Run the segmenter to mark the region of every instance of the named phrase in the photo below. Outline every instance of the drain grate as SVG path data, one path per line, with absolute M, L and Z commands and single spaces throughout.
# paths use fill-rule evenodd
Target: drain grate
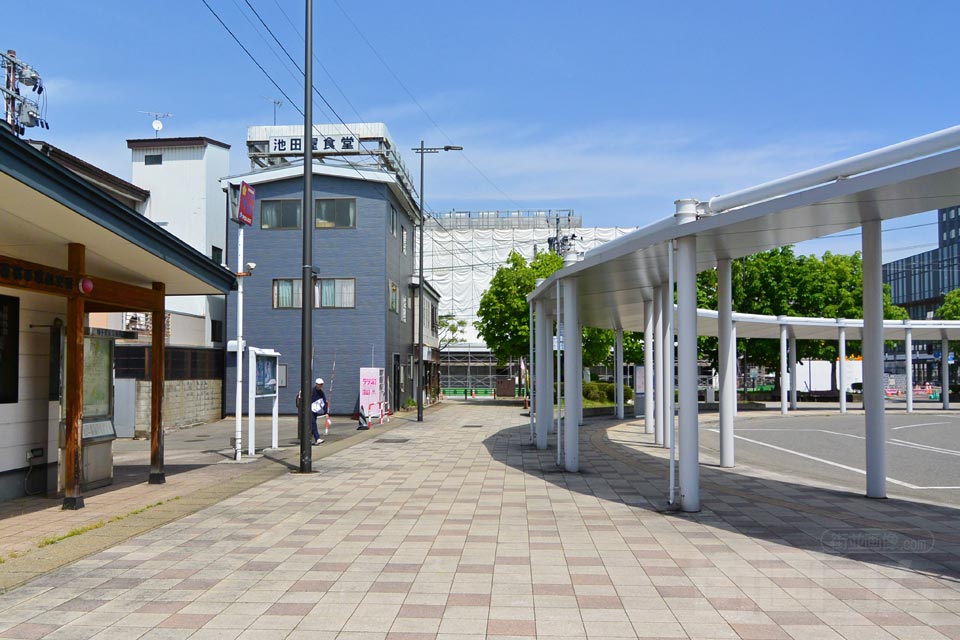
M 467 425 L 462 425 L 462 428 L 482 428 L 483 426 L 484 425 L 476 424 L 465 424 Z
M 380 438 L 373 441 L 377 444 L 396 444 L 405 443 L 410 440 L 406 438 Z

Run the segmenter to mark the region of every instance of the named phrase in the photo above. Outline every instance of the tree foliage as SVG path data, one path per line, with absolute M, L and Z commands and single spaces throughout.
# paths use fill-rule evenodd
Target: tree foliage
M 956 289 L 946 294 L 943 304 L 936 310 L 935 314 L 936 318 L 946 320 L 960 320 L 960 289 Z
M 733 307 L 737 312 L 774 315 L 837 318 L 863 318 L 862 259 L 859 252 L 849 255 L 826 253 L 821 257 L 795 255 L 792 247 L 788 246 L 734 260 L 732 264 L 732 289 Z M 739 341 L 739 349 L 750 363 L 779 371 L 779 340 L 748 339 Z M 837 340 L 798 341 L 798 357 L 834 361 L 838 356 Z M 712 270 L 698 275 L 698 304 L 705 308 L 717 309 L 716 272 Z M 884 317 L 888 319 L 903 319 L 908 316 L 905 310 L 892 304 L 889 287 L 884 286 Z M 701 338 L 701 347 L 704 357 L 716 364 L 716 340 Z M 860 354 L 860 342 L 850 340 L 847 344 L 847 355 Z
M 481 298 L 475 325 L 481 337 L 501 364 L 512 358 L 524 357 L 529 351 L 529 308 L 526 297 L 534 288 L 537 279 L 547 277 L 563 265 L 562 258 L 554 253 L 540 252 L 529 264 L 517 251 L 511 251 L 504 265 L 498 268 L 487 290 Z
M 441 352 L 452 344 L 457 344 L 465 342 L 464 335 L 467 325 L 466 319 L 458 319 L 453 316 L 442 316 L 439 318 L 438 333 L 438 347 Z

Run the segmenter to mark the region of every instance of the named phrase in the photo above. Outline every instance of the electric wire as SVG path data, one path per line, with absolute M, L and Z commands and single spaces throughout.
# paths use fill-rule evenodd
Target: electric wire
M 287 100 L 297 111 L 301 116 L 305 117 L 304 111 L 290 97 L 280 86 L 226 24 L 220 16 L 210 5 L 206 0 L 200 0 L 221 25 L 254 63 L 274 86 Z M 363 181 L 368 181 L 368 179 L 359 169 L 357 164 L 346 159 L 340 159 L 343 163 L 352 168 Z M 317 89 L 311 84 L 312 89 Z
M 290 68 L 286 61 L 282 58 L 273 45 L 271 45 L 262 32 L 243 10 L 237 0 L 231 0 L 238 11 L 250 26 L 257 34 L 280 64 L 295 82 L 301 82 L 303 78 L 303 71 L 297 67 L 300 74 L 299 76 Z
M 416 98 L 377 50 L 343 7 L 338 0 L 334 0 L 334 3 L 361 38 L 374 54 L 384 67 L 439 133 L 446 139 L 448 143 L 453 144 L 452 139 L 426 110 Z M 464 151 L 460 150 L 460 154 L 475 171 L 489 184 L 517 208 L 522 208 L 514 199 L 507 194 L 484 173 L 470 158 Z
M 257 18 L 273 39 L 294 65 L 302 76 L 305 73 L 283 44 L 277 37 L 272 30 L 259 13 L 248 0 L 243 0 Z M 359 136 L 353 132 L 334 107 L 329 102 L 320 90 L 311 81 L 311 89 L 331 111 L 336 119 L 345 127 L 350 134 L 356 138 L 362 150 L 364 148 Z M 365 149 L 368 153 L 372 154 L 371 150 Z
M 340 95 L 361 122 L 367 121 L 359 112 L 350 100 L 334 77 L 316 54 L 313 57 L 315 63 L 320 67 L 337 90 Z M 277 0 L 273 2 L 302 42 L 304 38 L 303 34 L 295 24 Z
M 305 116 L 303 110 L 299 107 L 298 103 L 293 101 L 290 97 L 266 70 L 234 33 L 226 24 L 215 10 L 210 5 L 206 0 L 200 0 L 204 5 L 233 39 L 241 48 L 255 65 L 260 69 L 263 74 L 297 111 L 301 116 Z

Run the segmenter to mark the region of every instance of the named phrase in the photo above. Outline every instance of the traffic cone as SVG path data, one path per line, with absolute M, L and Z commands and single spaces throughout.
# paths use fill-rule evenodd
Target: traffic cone
M 471 389 L 471 398 L 476 398 L 476 393 L 474 389 Z

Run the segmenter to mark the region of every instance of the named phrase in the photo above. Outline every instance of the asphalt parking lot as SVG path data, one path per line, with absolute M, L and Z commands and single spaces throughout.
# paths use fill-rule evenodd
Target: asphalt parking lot
M 846 414 L 803 410 L 786 415 L 738 415 L 735 424 L 735 462 L 795 477 L 833 484 L 858 493 L 865 491 L 865 419 L 862 410 Z M 931 411 L 910 414 L 889 406 L 886 414 L 888 494 L 960 506 L 960 416 L 953 412 Z M 707 463 L 719 455 L 719 433 L 717 424 L 703 423 L 701 427 L 701 444 Z

